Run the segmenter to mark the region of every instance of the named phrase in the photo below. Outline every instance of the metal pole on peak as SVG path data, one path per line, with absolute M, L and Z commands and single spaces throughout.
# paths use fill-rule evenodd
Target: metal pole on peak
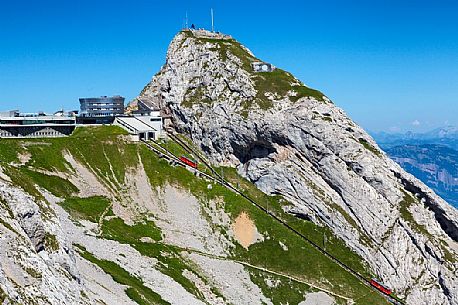
M 188 29 L 188 12 L 186 11 L 185 26 L 186 29 Z
M 212 28 L 212 32 L 214 32 L 214 15 L 212 7 L 211 10 L 211 16 Z

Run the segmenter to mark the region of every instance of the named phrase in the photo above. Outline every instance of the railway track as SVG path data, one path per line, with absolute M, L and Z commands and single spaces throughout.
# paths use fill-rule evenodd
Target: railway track
M 207 160 L 198 153 L 184 141 L 170 132 L 168 132 L 169 137 L 189 153 L 190 153 L 206 166 L 211 171 L 214 176 L 205 173 L 196 168 L 192 168 L 197 174 L 213 181 L 221 184 L 232 191 L 238 194 L 247 200 L 252 204 L 281 224 L 296 235 L 308 243 L 318 251 L 330 259 L 335 263 L 358 279 L 362 283 L 369 287 L 378 293 L 389 302 L 396 305 L 406 305 L 405 302 L 391 295 L 387 295 L 376 289 L 370 284 L 370 280 L 361 275 L 361 274 L 344 263 L 303 234 L 294 228 L 285 221 L 251 198 L 228 182 L 219 174 L 212 167 Z M 154 146 L 144 140 L 141 141 L 152 150 L 161 156 L 187 168 L 190 168 L 170 151 L 162 146 L 154 140 L 150 140 L 154 145 Z
M 154 152 L 161 158 L 163 158 L 170 162 L 170 163 L 177 164 L 190 169 L 195 173 L 199 175 L 215 182 L 220 182 L 214 177 L 210 175 L 195 168 L 190 167 L 171 152 L 167 149 L 162 146 L 157 142 L 153 140 L 148 141 L 142 140 L 141 140 L 150 150 Z
M 223 177 L 218 173 L 214 170 L 210 163 L 199 153 L 194 150 L 190 145 L 171 132 L 167 132 L 168 136 L 179 145 L 189 153 L 190 153 L 210 170 L 214 176 L 222 181 L 224 181 Z

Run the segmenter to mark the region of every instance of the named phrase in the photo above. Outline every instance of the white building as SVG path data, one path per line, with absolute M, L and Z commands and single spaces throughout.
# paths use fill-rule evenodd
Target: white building
M 253 71 L 256 72 L 273 72 L 276 68 L 276 67 L 269 63 L 263 62 L 253 62 L 252 65 Z
M 147 114 L 133 116 L 123 117 L 116 117 L 114 124 L 123 128 L 130 133 L 134 140 L 147 140 L 151 139 L 156 140 L 160 138 L 163 134 L 163 120 L 158 111 L 153 111 L 147 115 Z
M 33 114 L 23 114 L 16 110 L 10 111 L 0 112 L 0 138 L 35 138 L 58 137 L 62 137 L 70 135 L 74 130 L 76 126 L 76 118 L 72 115 L 67 114 L 57 115 L 52 115 L 43 113 Z

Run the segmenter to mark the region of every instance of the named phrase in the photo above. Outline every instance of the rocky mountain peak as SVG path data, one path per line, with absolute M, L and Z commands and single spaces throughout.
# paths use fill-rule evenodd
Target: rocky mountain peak
M 281 109 L 304 98 L 311 97 L 324 102 L 330 102 L 323 94 L 304 85 L 290 73 L 274 67 L 256 58 L 250 50 L 242 45 L 230 36 L 201 30 L 184 30 L 176 35 L 168 48 L 166 64 L 157 75 L 170 74 L 180 75 L 179 82 L 171 83 L 149 84 L 142 93 L 141 98 L 157 104 L 164 98 L 188 108 L 199 107 L 199 103 L 208 106 L 215 106 L 221 103 L 227 103 L 237 113 L 246 118 L 251 111 L 256 110 L 273 112 Z M 264 64 L 272 72 L 267 73 L 255 72 L 256 66 Z M 161 88 L 159 96 L 157 90 L 148 90 L 155 85 Z
M 171 114 L 174 128 L 192 139 L 214 164 L 236 167 L 239 172 L 267 194 L 281 196 L 288 202 L 283 209 L 319 224 L 328 227 L 367 262 L 373 272 L 410 304 L 458 304 L 458 213 L 426 186 L 403 170 L 386 156 L 368 134 L 320 92 L 309 88 L 289 73 L 266 63 L 267 71 L 256 72 L 256 63 L 264 63 L 230 36 L 202 31 L 181 31 L 171 42 L 165 64 L 141 93 L 138 99 L 165 109 Z

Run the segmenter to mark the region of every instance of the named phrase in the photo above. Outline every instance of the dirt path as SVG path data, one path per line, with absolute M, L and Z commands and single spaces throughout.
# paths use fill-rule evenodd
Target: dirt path
M 267 273 L 281 277 L 303 284 L 307 285 L 313 288 L 331 295 L 344 300 L 350 303 L 353 301 L 352 299 L 342 295 L 333 292 L 325 288 L 316 285 L 305 280 L 294 277 L 284 273 L 279 272 L 262 267 L 257 266 L 243 261 L 232 259 L 227 257 L 223 257 L 207 253 L 193 249 L 187 248 L 183 248 L 180 250 L 184 251 L 197 254 L 208 257 L 213 259 L 229 261 L 240 264 L 247 267 L 261 271 Z

